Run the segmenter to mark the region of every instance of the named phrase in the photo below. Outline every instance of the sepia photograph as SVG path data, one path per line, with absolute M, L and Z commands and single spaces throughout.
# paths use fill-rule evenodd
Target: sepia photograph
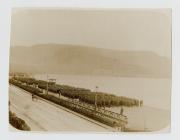
M 10 45 L 9 68 L 9 130 L 15 132 L 21 131 L 54 132 L 71 132 L 100 133 L 143 132 L 166 133 L 171 131 L 171 76 L 172 78 L 171 53 L 172 41 L 171 9 L 152 9 L 148 8 L 144 9 L 137 8 L 135 9 L 121 8 L 117 9 L 93 8 L 27 8 L 12 8 L 11 13 L 11 36 Z

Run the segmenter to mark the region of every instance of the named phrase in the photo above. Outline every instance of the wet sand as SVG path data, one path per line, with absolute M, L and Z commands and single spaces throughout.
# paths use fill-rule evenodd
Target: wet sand
M 128 126 L 131 130 L 144 131 L 159 131 L 162 129 L 166 132 L 170 131 L 170 111 L 168 110 L 161 109 L 145 106 L 141 106 L 143 107 L 123 107 L 124 109 L 124 113 L 122 113 L 128 117 Z M 120 113 L 120 111 L 121 107 L 115 107 L 111 108 L 105 108 L 109 110 L 110 110 L 114 112 Z

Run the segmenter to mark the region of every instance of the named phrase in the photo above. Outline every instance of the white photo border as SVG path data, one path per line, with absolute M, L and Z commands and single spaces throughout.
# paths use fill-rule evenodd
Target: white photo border
M 1 138 L 9 140 L 37 140 L 41 139 L 45 140 L 54 139 L 52 140 L 67 139 L 75 139 L 82 140 L 101 139 L 105 140 L 110 139 L 117 140 L 121 139 L 126 140 L 153 140 L 161 140 L 159 139 L 168 140 L 177 140 L 180 136 L 180 124 L 180 111 L 177 106 L 180 106 L 179 98 L 180 100 L 180 85 L 179 87 L 180 79 L 180 68 L 179 64 L 180 56 L 180 39 L 179 40 L 180 32 L 180 17 L 179 13 L 180 13 L 179 7 L 178 0 L 170 1 L 172 0 L 10 0 L 12 1 L 4 0 L 0 0 L 0 62 L 0 128 Z M 172 8 L 172 67 L 172 106 L 171 113 L 172 111 L 171 129 L 170 133 L 149 134 L 133 133 L 107 134 L 95 134 L 77 133 L 71 134 L 53 133 L 49 133 L 15 132 L 9 132 L 8 123 L 8 90 L 9 58 L 10 36 L 11 9 L 11 8 L 14 7 L 46 7 L 71 8 Z

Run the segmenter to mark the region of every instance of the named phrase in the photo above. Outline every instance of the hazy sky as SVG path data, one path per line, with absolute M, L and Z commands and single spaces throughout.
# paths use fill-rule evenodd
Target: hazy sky
M 72 44 L 90 46 L 123 50 L 143 50 L 152 51 L 164 56 L 170 57 L 171 43 L 171 12 L 169 9 L 157 10 L 144 10 L 127 9 L 111 10 L 95 10 L 91 9 L 87 10 L 69 9 L 22 9 L 18 8 L 12 10 L 11 31 L 11 46 L 31 46 L 36 44 L 53 43 L 68 44 Z

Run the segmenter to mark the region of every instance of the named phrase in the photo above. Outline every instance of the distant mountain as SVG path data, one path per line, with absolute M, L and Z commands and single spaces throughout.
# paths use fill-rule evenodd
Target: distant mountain
M 115 76 L 138 77 L 152 77 L 156 78 L 169 77 L 171 76 L 171 63 L 170 59 L 158 55 L 152 52 L 144 51 L 123 51 L 107 49 L 88 47 L 71 45 L 55 44 L 41 44 L 34 46 L 30 47 L 26 47 L 18 46 L 10 48 L 10 72 L 40 73 L 63 74 L 70 74 L 101 75 Z

